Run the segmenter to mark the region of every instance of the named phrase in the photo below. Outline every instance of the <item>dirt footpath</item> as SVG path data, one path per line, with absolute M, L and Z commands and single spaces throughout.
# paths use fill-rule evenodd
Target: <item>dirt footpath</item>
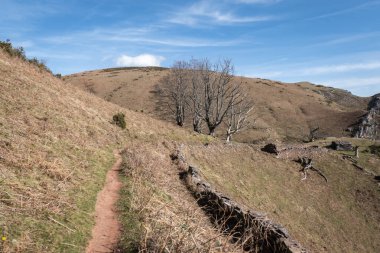
M 92 237 L 86 249 L 86 253 L 113 252 L 113 250 L 116 246 L 120 237 L 120 224 L 118 220 L 116 209 L 116 203 L 119 197 L 119 191 L 122 185 L 118 177 L 119 172 L 122 159 L 118 151 L 115 149 L 114 154 L 117 160 L 110 170 L 108 171 L 105 184 L 102 190 L 98 193 L 95 211 L 95 219 L 96 223 L 92 230 Z

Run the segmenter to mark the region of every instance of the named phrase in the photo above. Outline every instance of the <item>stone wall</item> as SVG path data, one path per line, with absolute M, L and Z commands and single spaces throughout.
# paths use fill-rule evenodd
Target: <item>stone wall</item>
M 178 151 L 170 157 L 177 162 L 182 171 L 179 176 L 184 182 L 187 187 L 192 193 L 200 206 L 210 218 L 212 222 L 226 234 L 231 235 L 234 241 L 242 244 L 245 251 L 252 252 L 260 252 L 267 253 L 271 252 L 292 253 L 308 252 L 301 245 L 290 237 L 286 229 L 280 225 L 273 222 L 264 215 L 260 213 L 251 210 L 247 211 L 242 208 L 236 203 L 227 197 L 220 193 L 215 191 L 209 184 L 201 178 L 196 168 L 188 165 L 188 169 L 184 169 L 184 157 Z

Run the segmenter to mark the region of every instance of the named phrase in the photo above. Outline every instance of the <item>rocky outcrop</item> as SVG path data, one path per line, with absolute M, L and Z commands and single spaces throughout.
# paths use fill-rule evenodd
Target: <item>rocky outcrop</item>
M 287 230 L 283 227 L 267 218 L 264 214 L 250 210 L 245 210 L 236 203 L 227 197 L 213 189 L 210 184 L 203 180 L 195 167 L 189 166 L 187 170 L 184 170 L 180 173 L 180 177 L 197 200 L 198 204 L 205 212 L 216 226 L 227 235 L 231 236 L 234 241 L 242 244 L 245 251 L 267 253 L 271 252 L 292 253 L 306 253 L 307 251 L 297 242 L 291 238 Z M 183 156 L 181 156 L 179 151 L 170 157 L 181 165 L 183 162 Z
M 358 123 L 353 129 L 353 136 L 359 138 L 379 139 L 380 129 L 380 93 L 375 95 L 374 95 L 368 105 L 368 112 L 364 116 L 360 118 Z

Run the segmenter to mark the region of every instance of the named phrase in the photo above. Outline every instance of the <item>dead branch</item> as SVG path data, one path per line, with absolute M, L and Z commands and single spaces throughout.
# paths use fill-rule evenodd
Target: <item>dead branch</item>
M 328 182 L 327 177 L 321 172 L 322 171 L 314 167 L 309 168 L 314 171 L 315 171 L 324 178 L 326 182 Z
M 312 170 L 316 172 L 325 179 L 326 182 L 328 182 L 328 180 L 326 176 L 322 173 L 322 171 L 317 168 L 314 167 L 312 163 L 312 159 L 311 158 L 303 157 L 301 158 L 299 158 L 298 161 L 303 167 L 300 171 L 303 172 L 304 176 L 301 180 L 303 180 L 307 179 L 307 174 L 308 170 Z

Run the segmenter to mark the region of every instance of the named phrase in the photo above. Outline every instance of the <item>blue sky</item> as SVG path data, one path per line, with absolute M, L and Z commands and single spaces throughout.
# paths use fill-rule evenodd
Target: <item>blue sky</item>
M 239 75 L 272 79 L 287 82 L 306 81 L 346 89 L 357 95 L 368 96 L 380 92 L 380 0 L 254 0 L 164 1 L 70 0 L 0 0 L 0 40 L 10 39 L 17 46 L 24 46 L 29 57 L 36 57 L 46 60 L 48 66 L 56 73 L 66 74 L 88 70 L 118 66 L 145 65 L 156 65 L 169 67 L 174 61 L 206 57 L 212 60 L 223 58 L 231 58 L 235 66 L 235 73 Z

